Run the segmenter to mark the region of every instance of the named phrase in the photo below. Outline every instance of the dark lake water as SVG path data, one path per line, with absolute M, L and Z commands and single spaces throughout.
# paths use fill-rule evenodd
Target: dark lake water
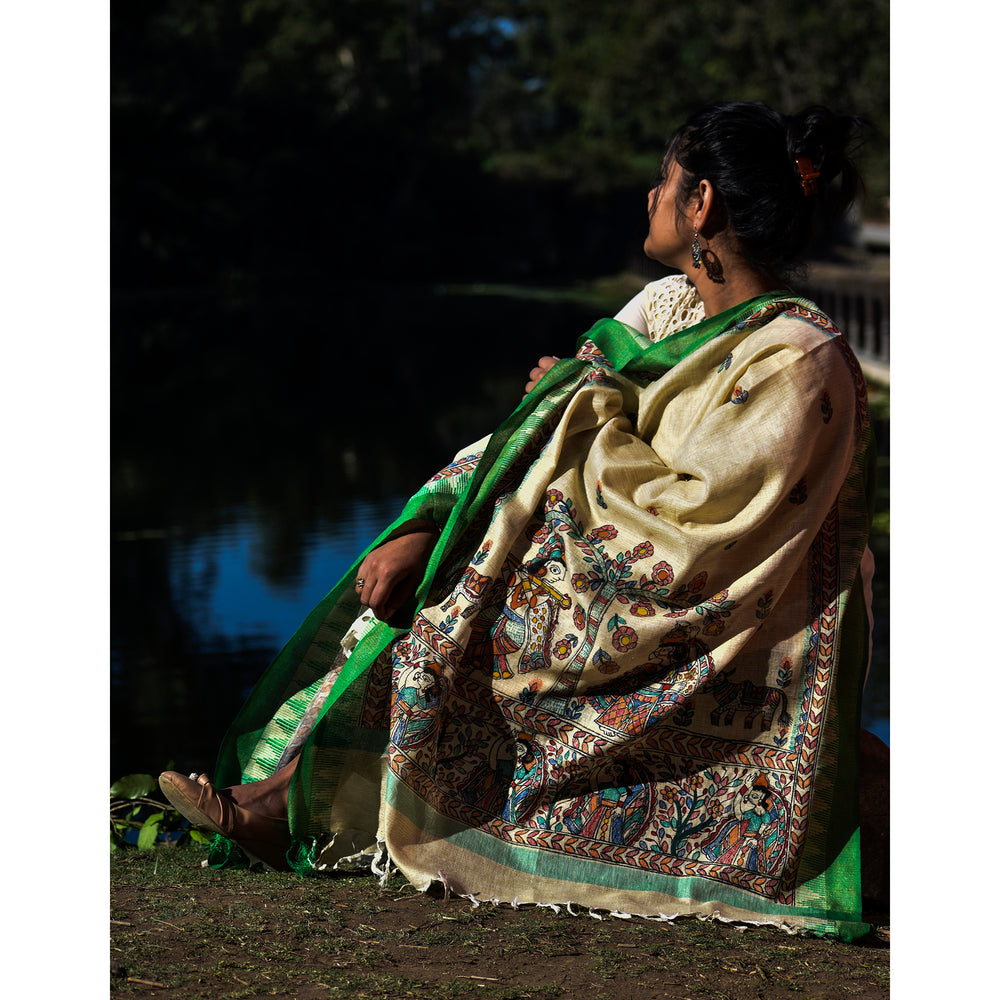
M 115 296 L 113 319 L 111 778 L 130 772 L 158 772 L 174 761 L 180 770 L 212 771 L 220 739 L 257 678 L 319 599 L 337 582 L 371 538 L 397 515 L 406 498 L 461 447 L 488 432 L 518 403 L 527 372 L 540 354 L 566 354 L 579 334 L 614 308 L 563 297 L 445 294 L 442 289 L 350 286 L 323 293 L 282 288 L 213 296 L 191 293 Z M 888 742 L 888 539 L 877 540 L 876 655 L 864 702 L 864 723 Z

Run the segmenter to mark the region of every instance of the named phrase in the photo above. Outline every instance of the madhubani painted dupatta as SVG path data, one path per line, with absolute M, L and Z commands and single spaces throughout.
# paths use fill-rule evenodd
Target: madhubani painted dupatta
M 262 679 L 228 733 L 217 764 L 216 784 L 259 780 L 300 752 L 289 801 L 293 868 L 306 873 L 350 862 L 376 843 L 416 887 L 439 882 L 479 900 L 572 905 L 645 915 L 702 914 L 854 938 L 868 929 L 860 920 L 857 778 L 860 696 L 868 655 L 868 624 L 859 573 L 870 517 L 871 448 L 864 381 L 856 361 L 830 320 L 804 299 L 767 295 L 655 343 L 613 319 L 600 321 L 490 438 L 484 452 L 461 457 L 430 480 L 371 548 L 404 531 L 412 518 L 433 519 L 442 533 L 416 598 L 397 628 L 375 622 L 344 663 L 340 645 L 361 610 L 352 586 L 359 562 L 315 609 Z M 219 838 L 209 863 L 224 865 L 230 846 Z

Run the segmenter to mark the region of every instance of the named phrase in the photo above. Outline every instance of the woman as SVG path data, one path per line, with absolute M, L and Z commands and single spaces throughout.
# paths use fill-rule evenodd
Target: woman
M 860 921 L 857 770 L 860 696 L 869 652 L 869 621 L 862 570 L 870 515 L 872 451 L 863 375 L 837 329 L 814 305 L 786 291 L 785 277 L 809 244 L 816 222 L 851 202 L 857 177 L 847 155 L 854 121 L 815 107 L 788 119 L 759 104 L 721 104 L 694 114 L 669 143 L 660 182 L 649 193 L 648 255 L 681 273 L 649 286 L 614 319 L 595 324 L 572 359 L 542 358 L 519 407 L 488 439 L 432 478 L 302 626 L 256 688 L 225 740 L 215 775 L 220 785 L 167 773 L 160 785 L 183 815 L 218 834 L 209 861 L 225 865 L 237 842 L 250 856 L 305 872 L 389 860 L 420 888 L 439 880 L 455 892 L 493 900 L 574 904 L 639 914 L 712 914 L 852 937 L 867 929 Z

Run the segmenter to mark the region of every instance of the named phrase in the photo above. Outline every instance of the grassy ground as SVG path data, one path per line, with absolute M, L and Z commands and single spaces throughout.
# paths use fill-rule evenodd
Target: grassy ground
M 203 851 L 195 847 L 120 850 L 111 859 L 111 996 L 152 995 L 180 1000 L 221 1000 L 273 996 L 304 998 L 409 998 L 476 997 L 485 1000 L 587 996 L 587 1000 L 660 998 L 738 1000 L 792 996 L 815 999 L 889 996 L 888 914 L 865 915 L 876 927 L 866 939 L 853 943 L 790 936 L 780 931 L 682 919 L 674 924 L 606 917 L 602 920 L 535 907 L 472 906 L 468 900 L 418 894 L 399 877 L 380 889 L 374 877 L 303 878 L 269 871 L 216 871 L 201 867 Z

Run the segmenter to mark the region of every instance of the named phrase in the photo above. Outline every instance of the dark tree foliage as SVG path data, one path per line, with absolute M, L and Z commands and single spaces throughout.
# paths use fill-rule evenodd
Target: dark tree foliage
M 621 269 L 644 228 L 644 195 L 670 131 L 694 107 L 720 98 L 761 99 L 787 111 L 818 101 L 866 115 L 877 128 L 865 164 L 873 213 L 887 195 L 888 79 L 888 0 L 833 0 L 821 8 L 782 0 L 703 0 L 666 4 L 659 0 L 484 0 L 150 0 L 141 4 L 115 4 L 112 11 L 113 277 L 117 287 L 204 283 L 244 274 L 314 281 L 326 275 L 391 274 L 417 279 L 553 280 Z

